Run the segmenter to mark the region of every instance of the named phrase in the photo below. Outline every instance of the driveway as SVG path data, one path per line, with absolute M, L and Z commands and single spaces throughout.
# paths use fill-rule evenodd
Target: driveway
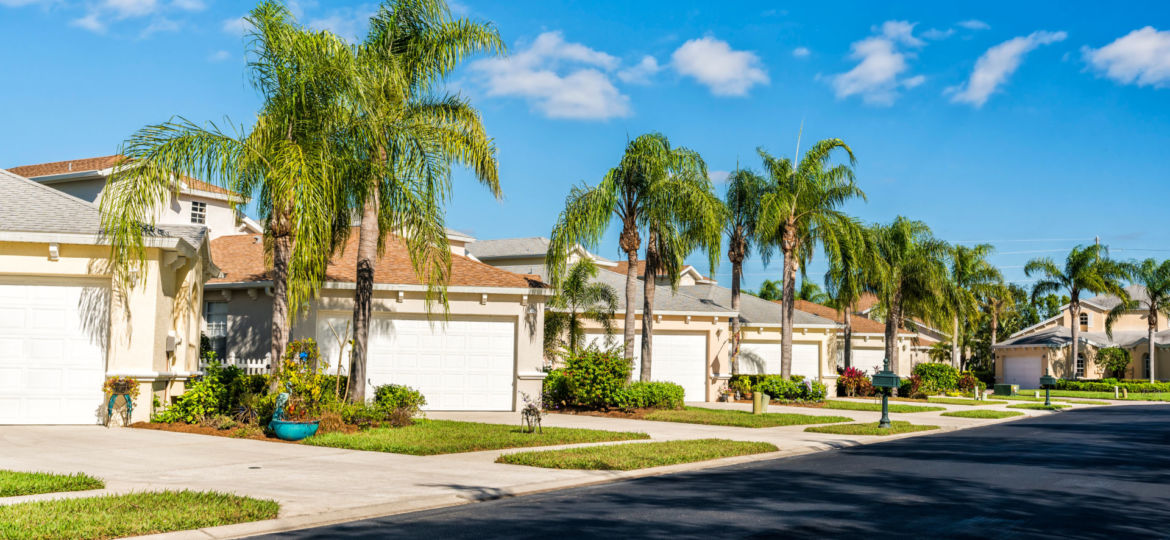
M 920 538 L 1167 538 L 1170 515 L 1170 406 L 1118 406 L 1056 413 L 975 429 L 768 461 L 493 501 L 481 504 L 387 517 L 277 535 L 272 538 L 558 538 L 581 537 L 616 538 Z

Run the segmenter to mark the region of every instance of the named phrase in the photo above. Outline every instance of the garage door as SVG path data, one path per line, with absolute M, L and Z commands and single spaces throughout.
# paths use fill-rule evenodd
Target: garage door
M 99 422 L 105 366 L 103 341 L 107 338 L 108 307 L 109 303 L 108 288 L 103 286 L 86 287 L 44 284 L 31 285 L 0 281 L 0 424 L 94 424 Z
M 1016 384 L 1022 389 L 1033 389 L 1039 387 L 1039 380 L 1041 376 L 1041 359 L 1038 357 L 1010 357 L 1000 361 L 1005 361 L 1004 370 L 1004 382 L 1007 384 Z
M 754 343 L 746 342 L 741 344 L 739 362 L 740 374 L 780 374 L 782 370 L 781 365 L 781 345 L 777 343 Z M 819 377 L 819 346 L 815 344 L 794 343 L 791 370 L 792 374 L 815 380 Z
M 706 366 L 707 334 L 662 334 L 653 336 L 653 364 L 651 368 L 651 379 L 655 381 L 666 381 L 678 384 L 684 388 L 686 401 L 706 401 Z M 639 376 L 641 367 L 641 334 L 635 336 L 635 356 L 633 377 L 636 381 Z M 588 341 L 603 346 L 607 343 L 604 335 L 589 334 Z M 610 341 L 620 346 L 621 340 L 620 335 Z
M 884 349 L 861 349 L 853 348 L 853 366 L 867 374 L 872 375 L 883 369 L 884 365 L 885 352 Z
M 367 395 L 372 396 L 374 386 L 393 383 L 406 385 L 421 391 L 427 401 L 426 410 L 512 410 L 515 378 L 515 323 L 507 320 L 452 320 L 445 323 L 414 319 L 395 319 L 385 316 L 374 316 L 368 346 L 367 375 L 369 385 Z M 342 332 L 349 317 L 319 318 L 317 333 L 321 351 L 330 362 L 336 362 L 338 357 L 336 339 L 329 325 Z M 348 363 L 347 350 L 343 360 Z

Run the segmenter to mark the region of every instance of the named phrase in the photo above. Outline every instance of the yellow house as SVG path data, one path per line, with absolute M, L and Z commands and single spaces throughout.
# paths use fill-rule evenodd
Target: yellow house
M 1077 321 L 1073 321 L 1069 305 L 1062 306 L 1060 314 L 1014 334 L 994 347 L 996 362 L 996 379 L 1000 382 L 1019 385 L 1023 388 L 1036 388 L 1040 377 L 1047 371 L 1056 377 L 1098 379 L 1104 377 L 1104 369 L 1094 361 L 1096 351 L 1106 347 L 1120 347 L 1130 352 L 1132 360 L 1127 369 L 1125 378 L 1148 378 L 1150 373 L 1148 326 L 1145 311 L 1137 310 L 1123 313 L 1113 325 L 1112 336 L 1105 331 L 1107 314 L 1121 302 L 1116 296 L 1102 295 L 1081 301 L 1081 311 Z M 1156 374 L 1163 378 L 1170 374 L 1170 333 L 1165 318 L 1159 318 L 1155 339 L 1158 347 Z M 1080 345 L 1076 362 L 1070 362 L 1073 323 L 1078 325 Z M 1132 299 L 1145 299 L 1145 288 L 1134 285 L 1127 288 L 1127 292 Z
M 185 381 L 197 370 L 203 282 L 218 271 L 210 261 L 205 227 L 173 225 L 156 227 L 148 238 L 146 263 L 134 288 L 122 286 L 112 276 L 108 259 L 109 247 L 101 239 L 99 210 L 91 203 L 0 169 L 0 292 L 0 396 L 0 424 L 93 424 L 105 421 L 106 401 L 101 388 L 107 376 L 133 376 L 141 385 L 132 420 L 148 420 L 154 396 L 164 401 L 181 392 Z

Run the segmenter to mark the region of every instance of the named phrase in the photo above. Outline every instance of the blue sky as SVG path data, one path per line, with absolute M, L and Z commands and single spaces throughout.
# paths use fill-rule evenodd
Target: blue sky
M 855 149 L 856 173 L 869 201 L 850 204 L 848 210 L 866 221 L 887 221 L 900 214 L 927 221 L 938 236 L 952 242 L 989 241 L 999 248 L 994 260 L 1011 280 L 1025 282 L 1021 266 L 1032 256 L 1061 256 L 1072 246 L 1100 239 L 1122 258 L 1170 257 L 1170 233 L 1160 201 L 1170 195 L 1170 8 L 1163 3 L 1014 2 L 782 3 L 481 1 L 461 0 L 452 7 L 464 16 L 493 21 L 510 47 L 508 59 L 471 61 L 447 83 L 474 100 L 498 146 L 504 201 L 496 202 L 461 171 L 448 215 L 449 225 L 482 238 L 548 235 L 570 185 L 595 182 L 617 161 L 628 138 L 653 130 L 701 153 L 716 179 L 738 166 L 759 168 L 756 147 L 791 156 L 802 124 L 804 141 L 839 136 Z M 226 0 L 0 0 L 0 167 L 111 154 L 134 129 L 179 115 L 195 120 L 251 122 L 259 100 L 247 81 L 238 19 L 252 4 Z M 351 37 L 361 36 L 374 3 L 321 1 L 293 5 L 302 22 Z M 779 268 L 754 256 L 746 268 L 748 288 L 779 275 Z M 598 250 L 604 257 L 619 257 L 615 228 Z M 824 267 L 818 259 L 808 270 L 818 283 Z M 722 262 L 716 277 L 729 284 L 729 264 Z M 708 263 L 695 255 L 689 261 L 705 271 Z

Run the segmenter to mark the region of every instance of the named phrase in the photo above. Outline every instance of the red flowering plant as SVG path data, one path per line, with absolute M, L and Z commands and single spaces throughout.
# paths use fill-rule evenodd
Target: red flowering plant
M 864 396 L 872 394 L 872 384 L 868 375 L 858 368 L 850 366 L 844 369 L 838 380 L 839 394 L 843 394 L 849 397 L 860 396 Z

